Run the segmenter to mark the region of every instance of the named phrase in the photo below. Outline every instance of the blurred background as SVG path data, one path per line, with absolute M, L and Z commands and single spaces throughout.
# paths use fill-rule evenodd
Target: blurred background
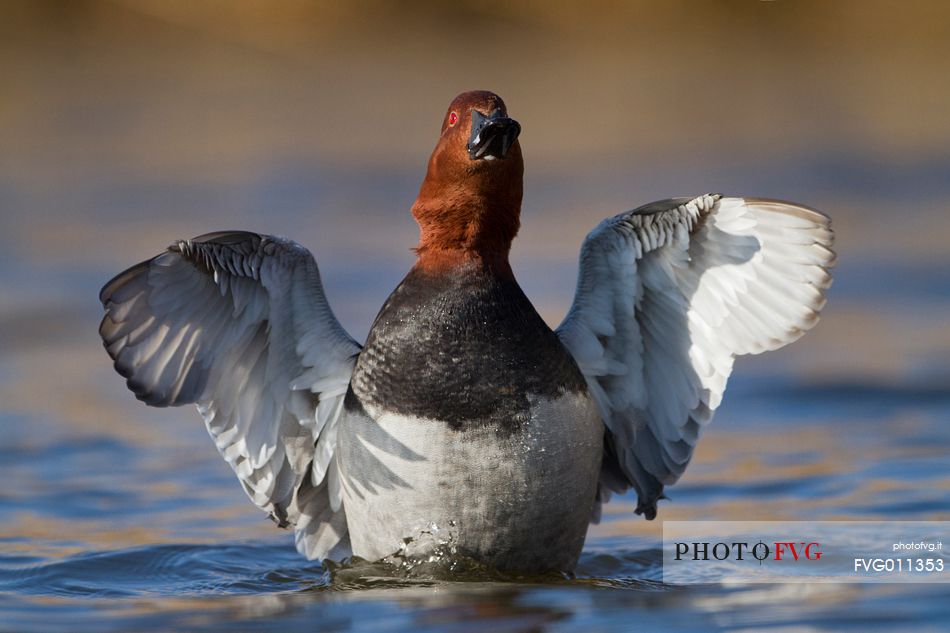
M 0 540 L 14 564 L 45 564 L 89 552 L 159 543 L 207 543 L 258 538 L 290 543 L 246 500 L 191 409 L 164 411 L 142 407 L 125 389 L 99 344 L 97 291 L 111 276 L 179 239 L 218 229 L 244 229 L 287 236 L 313 250 L 336 316 L 361 341 L 384 299 L 412 264 L 417 228 L 409 213 L 448 102 L 461 90 L 488 89 L 500 93 L 521 125 L 526 168 L 522 226 L 511 261 L 524 290 L 553 327 L 572 300 L 579 243 L 602 218 L 656 199 L 709 192 L 782 198 L 814 206 L 833 218 L 840 260 L 824 317 L 817 328 L 787 350 L 740 360 L 720 413 L 660 518 L 950 518 L 950 212 L 950 4 L 924 1 L 531 1 L 510 3 L 358 0 L 201 0 L 37 0 L 0 3 L 0 469 Z M 632 520 L 633 499 L 621 499 L 591 538 L 659 538 L 661 524 Z

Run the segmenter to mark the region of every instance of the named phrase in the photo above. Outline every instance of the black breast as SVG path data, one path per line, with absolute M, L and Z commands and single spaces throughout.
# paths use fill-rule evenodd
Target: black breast
M 566 392 L 576 392 L 587 389 L 581 372 L 563 345 L 538 314 L 513 278 L 501 277 L 483 268 L 474 267 L 449 274 L 432 275 L 413 269 L 389 298 L 375 321 L 358 361 L 345 405 L 349 411 L 360 407 L 360 401 L 390 412 L 439 420 L 458 430 L 487 426 L 514 432 L 530 414 L 529 395 L 553 398 Z

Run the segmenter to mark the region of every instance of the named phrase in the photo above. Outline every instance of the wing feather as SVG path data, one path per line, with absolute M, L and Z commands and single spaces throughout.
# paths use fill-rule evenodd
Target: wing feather
M 637 511 L 652 519 L 664 487 L 675 482 L 686 468 L 702 430 L 719 405 L 736 356 L 776 349 L 800 337 L 816 323 L 832 278 L 828 270 L 834 263 L 830 219 L 816 211 L 781 201 L 708 195 L 655 202 L 604 221 L 589 234 L 581 249 L 578 283 L 573 305 L 557 333 L 582 370 L 605 423 L 607 434 L 599 500 L 606 501 L 611 493 L 634 486 L 640 495 Z
M 166 252 L 121 273 L 103 287 L 100 297 L 106 312 L 99 329 L 107 350 L 135 396 L 153 406 L 196 404 L 221 455 L 232 467 L 250 498 L 282 525 L 296 524 L 298 548 L 312 559 L 345 551 L 348 542 L 334 459 L 335 433 L 343 399 L 360 347 L 338 323 L 324 295 L 317 266 L 309 252 L 289 240 L 242 232 L 220 232 L 173 244 Z

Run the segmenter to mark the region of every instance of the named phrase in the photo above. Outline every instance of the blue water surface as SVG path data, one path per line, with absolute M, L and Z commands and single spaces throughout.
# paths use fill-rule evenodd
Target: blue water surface
M 766 627 L 807 627 L 811 630 L 935 630 L 950 618 L 947 585 L 830 585 L 674 586 L 663 584 L 658 532 L 643 532 L 644 522 L 631 519 L 632 498 L 624 498 L 592 532 L 574 578 L 437 580 L 388 576 L 369 565 L 328 568 L 298 556 L 288 536 L 275 529 L 254 540 L 238 537 L 207 538 L 210 531 L 231 535 L 242 524 L 255 532 L 266 520 L 251 508 L 234 522 L 226 517 L 229 506 L 243 503 L 227 470 L 219 468 L 211 449 L 177 460 L 166 446 L 137 445 L 108 436 L 66 441 L 38 430 L 42 423 L 4 416 L 3 470 L 20 484 L 0 497 L 0 521 L 22 525 L 22 535 L 0 539 L 0 631 L 250 630 L 413 631 L 462 630 L 739 630 Z M 664 514 L 686 507 L 686 517 L 735 519 L 721 508 L 733 508 L 749 519 L 776 515 L 794 518 L 930 519 L 948 514 L 946 458 L 949 441 L 950 390 L 880 389 L 857 385 L 791 386 L 740 375 L 726 430 L 706 439 L 728 458 L 696 463 L 694 474 L 672 489 Z M 171 542 L 108 547 L 108 533 L 128 542 L 130 533 L 145 528 L 153 535 L 172 534 Z M 759 464 L 757 477 L 737 477 L 730 465 L 755 459 Z M 816 437 L 789 445 L 794 435 Z M 44 527 L 52 525 L 63 531 L 50 536 Z

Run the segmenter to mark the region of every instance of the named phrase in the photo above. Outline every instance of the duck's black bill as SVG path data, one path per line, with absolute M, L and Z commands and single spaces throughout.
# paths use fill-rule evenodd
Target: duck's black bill
M 471 135 L 467 147 L 471 160 L 486 159 L 501 159 L 505 157 L 508 151 L 520 134 L 521 128 L 520 124 L 515 120 L 503 115 L 500 109 L 495 110 L 487 117 L 477 110 L 473 110 Z

